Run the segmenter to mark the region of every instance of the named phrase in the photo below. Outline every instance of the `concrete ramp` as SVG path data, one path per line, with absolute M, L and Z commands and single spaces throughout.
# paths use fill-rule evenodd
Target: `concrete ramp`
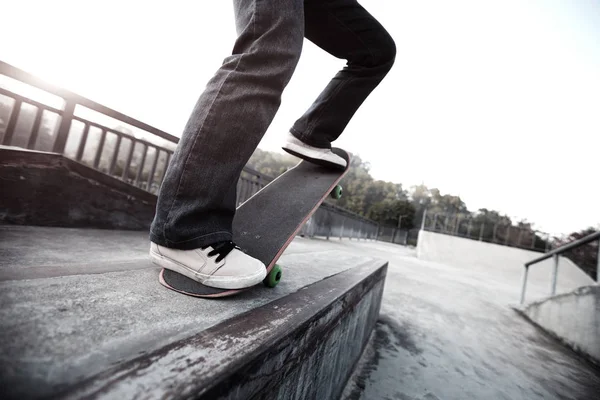
M 539 252 L 532 251 L 489 243 L 443 234 L 420 230 L 419 235 L 417 253 L 418 258 L 423 260 L 432 261 L 487 274 L 493 279 L 501 280 L 504 284 L 509 283 L 520 289 L 524 271 L 524 263 L 540 256 Z M 549 259 L 530 267 L 527 292 L 527 300 L 545 297 L 550 294 L 553 265 L 553 261 Z M 560 257 L 557 285 L 557 293 L 568 292 L 580 287 L 594 284 L 594 281 L 570 260 L 564 257 Z M 515 302 L 519 300 L 516 296 Z

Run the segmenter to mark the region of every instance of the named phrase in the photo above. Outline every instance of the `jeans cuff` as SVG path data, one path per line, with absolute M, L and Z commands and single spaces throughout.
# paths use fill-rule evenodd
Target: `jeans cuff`
M 151 231 L 150 234 L 150 239 L 152 242 L 164 247 L 182 250 L 191 250 L 203 247 L 222 241 L 228 241 L 232 240 L 232 233 L 222 231 L 200 236 L 192 239 L 175 242 L 167 239 L 162 235 L 158 235 Z
M 290 133 L 299 140 L 308 145 L 319 148 L 327 149 L 331 149 L 331 144 L 327 140 L 315 141 L 311 134 L 305 134 L 299 131 L 292 127 L 290 129 Z

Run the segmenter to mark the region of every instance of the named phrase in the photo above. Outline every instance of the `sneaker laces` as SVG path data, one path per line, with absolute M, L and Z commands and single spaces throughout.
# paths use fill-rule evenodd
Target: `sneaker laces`
M 240 249 L 234 242 L 230 241 L 224 241 L 208 246 L 202 247 L 202 251 L 209 247 L 214 249 L 208 253 L 208 257 L 212 257 L 218 254 L 218 256 L 215 260 L 217 263 L 224 259 L 233 249 Z

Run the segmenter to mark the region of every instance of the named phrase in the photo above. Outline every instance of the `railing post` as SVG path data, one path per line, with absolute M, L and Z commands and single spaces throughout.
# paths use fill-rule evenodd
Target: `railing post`
M 558 272 L 560 257 L 559 255 L 571 250 L 595 241 L 600 241 L 600 230 L 583 238 L 581 238 L 559 247 L 525 264 L 526 267 L 549 259 L 553 259 L 553 266 L 551 288 L 551 296 L 555 296 L 558 277 Z M 600 270 L 596 273 L 596 281 L 599 278 Z M 526 275 L 524 279 L 523 287 L 525 287 Z M 523 288 L 522 302 L 524 298 L 524 290 Z M 598 251 L 600 257 L 600 248 Z
M 424 212 L 421 226 L 421 230 L 424 230 L 425 229 L 427 213 L 427 209 L 425 209 Z
M 526 288 L 527 283 L 528 273 L 529 266 L 525 265 L 525 268 L 522 283 L 522 288 L 521 295 L 520 304 L 523 304 L 525 300 Z
M 482 241 L 483 237 L 484 228 L 485 226 L 485 222 L 482 222 L 481 226 L 480 227 L 479 241 Z
M 56 153 L 63 154 L 64 152 L 70 130 L 76 104 L 75 102 L 71 100 L 65 99 L 65 107 L 62 114 L 61 118 L 61 122 L 59 127 L 57 136 L 52 151 Z
M 14 133 L 17 123 L 19 115 L 21 110 L 22 102 L 20 99 L 16 99 L 13 105 L 6 130 L 3 138 L 2 145 L 11 145 Z
M 554 264 L 552 276 L 552 281 L 551 294 L 553 297 L 556 293 L 557 277 L 558 274 L 559 256 L 558 254 L 554 254 L 553 258 Z
M 600 283 L 600 240 L 598 240 L 598 248 L 597 261 L 596 280 L 597 283 Z

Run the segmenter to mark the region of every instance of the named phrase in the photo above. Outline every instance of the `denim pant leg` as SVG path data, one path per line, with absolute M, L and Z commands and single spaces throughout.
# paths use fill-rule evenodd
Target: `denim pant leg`
M 232 223 L 236 206 L 236 185 L 243 168 L 259 143 L 279 108 L 282 92 L 292 76 L 300 56 L 304 34 L 303 0 L 233 0 L 238 36 L 231 56 L 226 58 L 201 95 L 190 117 L 168 168 L 159 193 L 155 217 L 150 230 L 150 239 L 159 245 L 181 249 L 194 249 L 222 240 L 232 240 Z
M 302 117 L 296 121 L 291 129 L 291 133 L 302 141 L 315 147 L 330 148 L 332 142 L 338 138 L 363 102 L 378 85 L 390 70 L 395 60 L 396 50 L 394 41 L 380 23 L 355 0 L 305 0 L 305 35 L 307 39 L 336 57 L 347 60 L 347 66 L 337 74 Z

